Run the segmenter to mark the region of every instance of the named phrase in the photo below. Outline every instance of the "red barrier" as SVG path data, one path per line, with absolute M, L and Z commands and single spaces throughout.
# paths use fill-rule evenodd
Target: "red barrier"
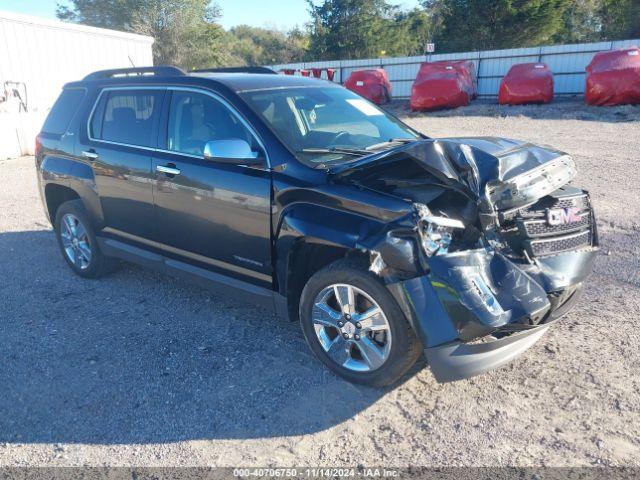
M 321 78 L 321 76 L 323 69 L 321 68 L 312 68 L 311 70 L 314 77 L 317 78 Z
M 533 103 L 548 103 L 552 101 L 554 93 L 554 84 L 553 75 L 545 63 L 525 63 L 512 66 L 507 74 L 502 80 L 499 91 L 498 100 L 499 104 L 519 105 Z
M 475 99 L 477 96 L 477 82 L 474 62 L 469 60 L 460 60 L 456 61 L 446 61 L 432 62 L 435 63 L 440 63 L 453 66 L 458 71 L 461 76 L 464 90 L 469 93 L 470 99 Z
M 377 104 L 381 104 L 388 103 L 391 98 L 391 91 L 392 87 L 383 68 L 376 69 L 362 70 L 353 72 L 344 83 L 345 87 Z
M 329 68 L 327 68 L 326 71 L 328 80 L 331 81 L 333 81 L 335 73 L 335 69 Z
M 412 110 L 431 110 L 445 108 L 455 108 L 461 106 L 468 105 L 471 99 L 477 95 L 475 84 L 475 69 L 472 61 L 441 61 L 422 63 L 412 88 L 410 104 Z
M 294 69 L 285 69 L 281 70 L 283 71 L 285 75 L 294 75 L 296 70 Z
M 310 76 L 310 71 L 308 70 L 300 70 L 300 74 L 303 76 L 308 77 Z
M 640 48 L 631 48 L 597 53 L 586 69 L 587 74 L 585 100 L 589 105 L 608 106 L 626 104 L 640 104 Z

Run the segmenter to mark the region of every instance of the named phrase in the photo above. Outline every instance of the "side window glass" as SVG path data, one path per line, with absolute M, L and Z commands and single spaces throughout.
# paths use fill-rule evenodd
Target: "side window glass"
M 252 135 L 235 115 L 223 104 L 217 100 L 207 95 L 194 92 L 173 91 L 169 114 L 167 144 L 167 150 L 194 155 L 203 155 L 205 143 L 215 140 L 240 139 L 247 141 L 254 149 L 256 145 Z
M 162 92 L 157 91 L 135 90 L 119 90 L 117 91 L 109 91 L 103 106 L 99 104 L 94 113 L 90 126 L 93 135 L 97 135 L 95 138 L 118 143 L 151 147 L 155 146 L 154 123 L 159 113 Z
M 89 125 L 90 133 L 90 137 L 97 139 L 102 139 L 102 129 L 104 118 L 104 110 L 106 102 L 108 95 L 101 95 L 99 102 L 94 109 L 92 118 Z
M 65 133 L 71 121 L 86 93 L 86 89 L 70 88 L 63 91 L 50 111 L 42 128 L 43 132 L 61 135 Z

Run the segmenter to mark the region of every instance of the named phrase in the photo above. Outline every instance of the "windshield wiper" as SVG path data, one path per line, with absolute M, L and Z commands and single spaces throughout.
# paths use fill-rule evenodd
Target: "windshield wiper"
M 418 138 L 412 139 L 408 138 L 393 138 L 389 140 L 384 142 L 371 145 L 365 148 L 369 151 L 374 150 L 387 146 L 397 144 L 403 144 L 415 142 L 423 139 Z
M 305 148 L 296 152 L 297 153 L 305 153 L 328 154 L 336 153 L 341 154 L 351 155 L 358 156 L 369 155 L 373 152 L 365 149 L 334 147 L 330 148 Z

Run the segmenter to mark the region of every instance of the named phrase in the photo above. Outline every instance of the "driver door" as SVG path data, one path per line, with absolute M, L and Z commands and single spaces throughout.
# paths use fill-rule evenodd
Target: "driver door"
M 240 165 L 215 163 L 203 158 L 204 147 L 207 141 L 237 139 L 245 140 L 256 149 L 260 149 L 257 138 L 240 117 L 224 100 L 212 93 L 204 91 L 175 89 L 171 91 L 163 117 L 165 123 L 159 141 L 160 150 L 154 154 L 153 169 L 155 176 L 154 200 L 159 242 L 166 255 L 190 264 L 265 287 L 271 286 L 270 223 L 271 208 L 270 203 L 271 178 L 267 165 L 248 167 Z

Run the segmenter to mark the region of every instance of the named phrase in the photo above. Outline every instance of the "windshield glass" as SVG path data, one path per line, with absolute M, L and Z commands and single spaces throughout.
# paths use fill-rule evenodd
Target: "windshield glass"
M 368 147 L 378 148 L 390 141 L 414 140 L 421 138 L 408 127 L 373 104 L 345 88 L 327 87 L 309 87 L 253 91 L 244 92 L 240 95 L 264 120 L 288 148 L 303 162 L 314 167 L 326 164 L 336 165 L 369 153 Z

